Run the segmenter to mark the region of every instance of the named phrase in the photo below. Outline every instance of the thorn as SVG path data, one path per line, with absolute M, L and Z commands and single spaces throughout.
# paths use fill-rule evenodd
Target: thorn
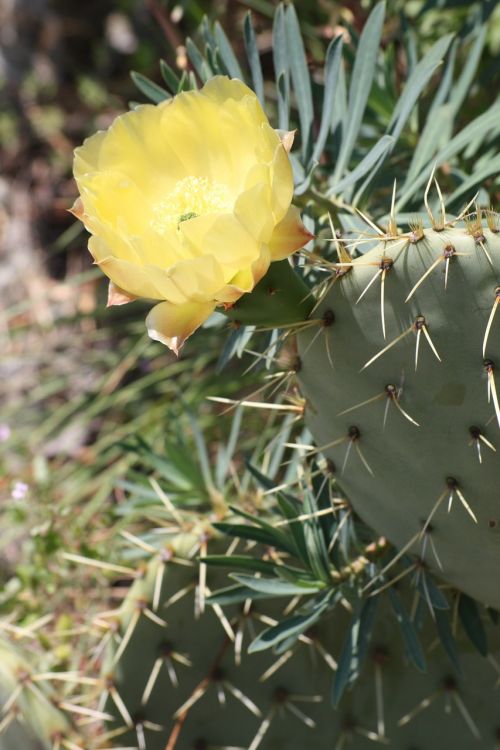
M 353 411 L 364 406 L 377 401 L 384 398 L 385 393 L 379 393 L 377 395 L 363 401 L 336 414 L 336 416 L 341 416 Z
M 438 360 L 440 362 L 442 361 L 432 341 L 427 327 L 424 320 L 422 325 L 422 329 L 424 334 L 431 349 Z
M 440 694 L 441 691 L 437 690 L 429 696 L 418 703 L 416 707 L 407 714 L 402 717 L 397 723 L 399 727 L 401 727 L 407 724 L 420 713 L 428 708 Z
M 433 228 L 436 231 L 441 231 L 445 228 L 446 224 L 446 213 L 445 206 L 441 190 L 438 182 L 436 178 L 434 178 L 434 183 L 439 197 L 441 212 L 441 223 Z
M 63 558 L 72 562 L 80 563 L 112 572 L 117 572 L 134 578 L 138 575 L 135 569 L 109 563 L 99 560 L 69 553 L 62 553 Z
M 473 197 L 466 205 L 465 207 L 456 219 L 457 222 L 461 220 L 466 216 L 468 212 L 470 207 L 475 203 L 478 197 L 479 193 L 478 191 Z
M 468 429 L 472 439 L 469 443 L 469 445 L 476 444 L 477 451 L 478 455 L 479 463 L 482 463 L 481 447 L 481 443 L 487 446 L 492 451 L 496 452 L 496 448 L 482 433 L 480 429 L 476 426 L 472 426 Z
M 359 209 L 355 208 L 356 213 L 377 233 L 377 235 L 384 237 L 386 235 L 380 227 L 379 227 L 368 217 Z
M 444 256 L 439 256 L 424 273 L 416 283 L 406 298 L 404 303 L 408 302 L 418 288 L 423 282 L 442 261 L 445 260 Z
M 484 362 L 484 366 L 486 370 L 488 379 L 488 402 L 490 402 L 490 398 L 492 395 L 496 415 L 498 424 L 500 428 L 500 409 L 495 382 L 494 373 L 495 365 L 492 360 L 486 359 Z
M 386 390 L 388 398 L 392 401 L 401 414 L 409 421 L 413 424 L 418 427 L 420 426 L 418 422 L 411 417 L 401 406 L 399 402 L 400 395 L 401 391 L 398 392 L 394 385 L 390 384 L 391 385 L 386 386 Z
M 419 531 L 397 552 L 397 553 L 382 570 L 377 573 L 362 590 L 361 593 L 363 594 L 370 588 L 393 567 L 421 537 L 423 532 Z
M 494 317 L 500 301 L 500 286 L 497 286 L 494 291 L 494 300 L 487 324 L 483 340 L 483 349 L 482 351 L 483 355 L 483 359 L 485 356 L 487 343 L 490 331 L 493 323 Z
M 391 342 L 380 351 L 367 362 L 363 366 L 360 371 L 361 372 L 368 367 L 374 362 L 402 339 L 408 335 L 414 328 L 413 323 L 409 328 L 404 331 Z
M 381 278 L 380 301 L 380 307 L 381 317 L 382 329 L 384 340 L 386 339 L 385 309 L 385 279 L 387 272 L 392 266 L 392 260 L 391 265 L 385 268 L 383 268 Z
M 431 223 L 434 229 L 436 223 L 428 202 L 428 197 L 431 186 L 434 179 L 434 176 L 437 164 L 435 162 L 432 168 L 431 172 L 424 194 L 424 204 L 429 217 Z
M 391 235 L 395 236 L 398 234 L 398 230 L 395 212 L 396 187 L 397 183 L 398 182 L 394 179 L 392 195 L 389 225 L 388 228 Z
M 423 222 L 420 218 L 416 218 L 408 223 L 411 231 L 408 237 L 408 242 L 411 244 L 416 244 L 424 238 Z

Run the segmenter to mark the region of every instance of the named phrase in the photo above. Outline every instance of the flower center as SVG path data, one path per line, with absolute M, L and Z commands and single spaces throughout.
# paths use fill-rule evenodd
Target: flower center
M 189 176 L 178 181 L 173 189 L 154 205 L 151 227 L 160 233 L 168 229 L 178 229 L 181 223 L 201 215 L 212 213 L 225 212 L 232 209 L 232 200 L 227 186 L 222 183 L 203 177 Z

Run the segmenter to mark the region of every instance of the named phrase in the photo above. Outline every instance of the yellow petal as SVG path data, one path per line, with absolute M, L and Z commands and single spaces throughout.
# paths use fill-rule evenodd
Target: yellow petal
M 184 297 L 184 301 L 189 300 L 203 302 L 214 299 L 217 291 L 225 285 L 224 276 L 220 266 L 215 258 L 210 255 L 204 255 L 193 260 L 183 261 L 177 263 L 166 271 L 169 280 Z M 172 299 L 166 295 L 171 301 L 177 303 L 177 299 Z
M 282 260 L 298 249 L 302 247 L 313 238 L 313 235 L 306 229 L 301 220 L 299 211 L 295 206 L 291 205 L 283 220 L 276 226 L 270 241 L 269 245 L 272 261 Z
M 239 79 L 235 78 L 230 79 L 226 76 L 219 75 L 212 78 L 207 82 L 201 90 L 204 96 L 211 99 L 219 105 L 224 104 L 231 99 L 239 101 L 249 96 L 249 101 L 256 102 L 258 106 L 257 111 L 260 111 L 260 118 L 262 122 L 267 122 L 267 118 L 263 111 L 255 94 L 250 88 Z
M 254 186 L 240 194 L 235 204 L 234 211 L 235 215 L 248 232 L 260 243 L 267 243 L 273 231 L 275 223 L 274 217 L 271 208 L 271 193 L 269 181 L 256 183 Z
M 293 195 L 294 189 L 292 167 L 287 152 L 281 143 L 276 147 L 273 159 L 273 172 L 272 183 L 273 205 L 276 221 L 280 221 L 285 215 L 290 205 Z
M 179 230 L 189 244 L 195 248 L 200 256 L 210 256 L 217 261 L 224 275 L 221 286 L 229 281 L 232 276 L 240 269 L 248 266 L 258 257 L 261 243 L 256 240 L 234 214 L 207 214 L 181 223 Z M 201 258 L 197 258 L 192 264 L 196 268 Z
M 73 169 L 75 178 L 77 182 L 87 173 L 95 171 L 99 168 L 99 159 L 103 142 L 107 135 L 107 131 L 99 131 L 83 141 L 83 145 L 75 149 L 74 156 L 75 156 Z
M 187 338 L 208 318 L 215 308 L 215 302 L 199 303 L 190 302 L 182 305 L 173 305 L 168 302 L 163 302 L 152 308 L 146 319 L 146 324 L 149 336 L 154 340 L 160 341 L 172 350 L 177 356 Z
M 271 261 L 270 254 L 268 247 L 264 245 L 258 258 L 252 263 L 250 267 L 239 271 L 231 280 L 215 297 L 217 301 L 226 305 L 232 305 L 245 293 L 251 292 L 255 286 L 267 272 Z

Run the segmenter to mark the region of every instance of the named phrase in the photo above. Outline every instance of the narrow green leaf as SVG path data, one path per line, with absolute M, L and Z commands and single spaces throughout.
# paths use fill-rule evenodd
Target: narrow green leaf
M 278 505 L 284 517 L 291 522 L 286 526 L 294 539 L 300 559 L 306 564 L 308 564 L 309 558 L 304 533 L 303 524 L 299 521 L 295 520 L 301 511 L 295 502 L 280 493 L 277 497 Z
M 294 5 L 290 4 L 286 9 L 285 20 L 287 47 L 290 63 L 291 78 L 295 94 L 295 99 L 299 114 L 302 158 L 305 163 L 308 159 L 312 144 L 312 130 L 314 115 L 311 82 L 301 31 Z
M 469 93 L 479 62 L 486 39 L 488 27 L 488 23 L 484 23 L 478 26 L 474 43 L 468 51 L 465 64 L 458 80 L 451 89 L 449 101 L 454 112 L 457 113 L 464 100 Z
M 490 160 L 480 168 L 475 171 L 466 179 L 458 187 L 446 200 L 448 206 L 462 197 L 469 198 L 476 187 L 482 185 L 488 177 L 498 175 L 500 171 L 500 156 Z
M 332 692 L 331 697 L 333 706 L 337 707 L 348 684 L 351 678 L 355 633 L 358 626 L 358 620 L 356 616 L 352 622 L 344 642 L 340 655 L 332 686 Z
M 399 596 L 392 586 L 388 590 L 389 597 L 392 607 L 400 626 L 408 655 L 413 664 L 421 671 L 426 671 L 426 663 L 423 651 L 415 628 L 408 616 L 402 604 Z
M 272 479 L 261 472 L 250 462 L 246 461 L 246 466 L 251 475 L 255 478 L 260 486 L 265 490 L 271 490 L 277 485 Z
M 289 90 L 289 64 L 287 50 L 285 23 L 285 13 L 283 4 L 280 2 L 275 14 L 273 24 L 273 60 L 277 90 L 278 102 L 278 127 L 283 130 L 289 130 L 290 91 Z
M 197 455 L 205 486 L 210 493 L 215 493 L 216 490 L 211 473 L 211 469 L 206 442 L 203 434 L 195 417 L 186 408 L 185 410 L 188 414 L 189 420 L 197 451 Z
M 216 467 L 216 475 L 215 479 L 217 487 L 222 490 L 224 483 L 229 471 L 234 454 L 236 450 L 243 416 L 243 408 L 239 405 L 235 410 L 227 443 L 222 449 L 218 457 Z
M 258 592 L 269 595 L 270 597 L 281 596 L 310 595 L 319 591 L 324 588 L 324 584 L 319 582 L 315 584 L 299 585 L 276 578 L 263 578 L 235 573 L 229 576 L 238 582 L 238 583 Z
M 372 169 L 375 164 L 380 163 L 393 148 L 395 141 L 392 135 L 385 134 L 380 139 L 361 161 L 353 171 L 349 173 L 336 184 L 333 189 L 329 190 L 328 195 L 337 194 L 341 192 L 349 186 L 354 184 Z
M 462 673 L 457 646 L 456 642 L 451 630 L 449 620 L 449 614 L 442 610 L 437 609 L 433 611 L 437 630 L 442 645 L 449 658 L 451 663 L 458 674 Z
M 191 89 L 190 85 L 187 71 L 183 71 L 182 75 L 179 81 L 177 92 L 177 93 L 181 93 L 183 91 L 187 91 Z
M 448 132 L 452 125 L 453 121 L 453 112 L 450 105 L 445 104 L 438 108 L 431 117 L 429 113 L 413 155 L 406 179 L 400 191 L 404 194 L 408 187 L 413 184 L 416 177 L 430 160 L 440 145 L 442 134 Z
M 205 59 L 207 63 L 208 68 L 211 72 L 212 75 L 225 75 L 226 71 L 224 66 L 221 60 L 219 55 L 219 51 L 217 47 L 212 47 L 207 43 L 204 49 Z
M 440 107 L 448 101 L 450 91 L 454 85 L 453 78 L 459 41 L 457 38 L 454 38 L 450 46 L 444 70 L 437 90 L 428 112 L 428 119 L 435 114 Z
M 188 57 L 200 79 L 203 83 L 207 82 L 209 78 L 213 75 L 213 72 L 211 71 L 207 62 L 204 58 L 191 38 L 187 37 L 186 40 L 186 49 Z
M 264 83 L 259 51 L 251 16 L 251 11 L 248 11 L 245 16 L 243 29 L 244 35 L 244 41 L 246 53 L 251 73 L 253 88 L 260 102 L 264 106 L 265 102 L 264 93 Z
M 143 75 L 135 71 L 131 71 L 130 75 L 134 83 L 141 92 L 150 100 L 155 103 L 159 103 L 170 98 L 169 94 L 166 90 Z
M 358 669 L 360 669 L 366 657 L 372 638 L 374 623 L 379 601 L 379 597 L 368 597 L 364 602 L 360 613 L 356 647 L 358 660 Z
M 443 58 L 449 47 L 453 38 L 453 34 L 448 34 L 437 41 L 419 62 L 407 82 L 394 110 L 388 129 L 391 134 L 397 140 L 408 118 L 420 95 L 436 69 L 442 62 Z
M 336 148 L 335 151 L 339 151 L 347 126 L 347 88 L 345 68 L 341 61 L 335 95 L 335 99 L 332 114 L 332 119 L 330 127 L 330 132 L 336 135 L 339 143 L 335 143 Z
M 463 593 L 459 593 L 458 613 L 465 631 L 473 644 L 482 656 L 487 657 L 488 653 L 488 644 L 486 632 L 481 618 L 477 604 L 472 598 Z
M 211 594 L 207 599 L 207 603 L 211 605 L 216 604 L 223 606 L 239 604 L 247 600 L 266 599 L 268 598 L 266 594 L 260 594 L 260 593 L 241 585 L 236 585 L 221 589 Z
M 161 59 L 159 65 L 160 63 L 160 71 L 163 79 L 168 88 L 172 94 L 176 94 L 179 89 L 179 85 L 180 81 L 179 78 L 171 67 L 167 64 L 165 60 Z
M 311 160 L 311 162 L 319 161 L 326 143 L 330 130 L 333 115 L 333 111 L 336 98 L 338 81 L 342 59 L 343 39 L 343 35 L 339 35 L 330 42 L 327 50 L 325 62 L 325 75 L 324 92 L 321 122 L 318 136 L 317 136 Z
M 275 573 L 276 564 L 248 556 L 238 555 L 207 555 L 202 558 L 203 562 L 211 566 L 229 568 L 233 570 L 241 570 L 264 573 L 270 575 Z
M 225 68 L 230 77 L 239 79 L 245 82 L 245 78 L 228 38 L 219 22 L 216 20 L 214 27 L 214 32 L 220 56 Z
M 385 10 L 385 2 L 380 2 L 374 8 L 365 24 L 356 53 L 349 92 L 349 100 L 347 116 L 347 126 L 343 138 L 334 174 L 334 181 L 339 180 L 349 162 L 357 139 L 376 70 L 376 64 L 382 32 Z
M 319 511 L 314 496 L 309 491 L 305 496 L 304 503 L 304 510 L 307 515 L 312 517 L 304 522 L 304 536 L 308 553 L 310 566 L 316 578 L 327 583 L 331 582 L 330 573 L 330 563 L 327 549 L 319 519 L 313 515 Z
M 211 24 L 207 15 L 205 14 L 202 19 L 199 30 L 204 41 L 209 46 L 213 49 L 217 46 L 215 38 L 212 32 Z
M 417 34 L 410 20 L 403 12 L 401 16 L 403 35 L 406 47 L 407 63 L 409 74 L 411 75 L 417 64 Z
M 495 102 L 488 110 L 476 118 L 452 138 L 439 152 L 433 161 L 425 166 L 420 173 L 397 200 L 397 210 L 403 207 L 428 180 L 433 164 L 439 166 L 453 157 L 476 139 L 483 141 L 490 135 L 500 134 L 500 102 Z
M 247 539 L 258 542 L 266 546 L 270 546 L 281 550 L 290 554 L 295 554 L 295 551 L 283 536 L 277 533 L 272 533 L 265 529 L 260 527 L 241 524 L 234 524 L 223 522 L 218 522 L 212 525 L 218 530 L 230 536 L 238 538 Z
M 181 490 L 191 490 L 195 484 L 178 466 L 175 461 L 158 455 L 154 453 L 149 445 L 140 437 L 136 435 L 137 445 L 127 446 L 127 448 L 137 453 L 146 460 L 151 467 L 158 471 L 163 478 L 170 486 L 172 485 Z
M 266 629 L 250 644 L 248 652 L 253 653 L 270 648 L 286 638 L 302 634 L 318 620 L 329 605 L 330 602 L 331 592 L 327 591 L 304 614 L 297 614 L 287 618 L 276 625 Z
M 436 584 L 432 576 L 423 571 L 418 580 L 418 589 L 422 595 L 425 601 L 427 601 L 433 609 L 448 610 L 449 608 L 449 603 L 444 595 Z

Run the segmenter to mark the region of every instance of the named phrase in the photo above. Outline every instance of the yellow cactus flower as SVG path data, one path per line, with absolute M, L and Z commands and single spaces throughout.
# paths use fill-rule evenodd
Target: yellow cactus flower
M 81 195 L 72 209 L 91 234 L 89 249 L 97 264 L 110 279 L 109 304 L 121 304 L 140 297 L 159 301 L 145 319 L 151 338 L 161 341 L 177 353 L 188 336 L 207 319 L 217 305 L 231 306 L 240 296 L 251 291 L 273 261 L 282 259 L 304 245 L 311 237 L 300 220 L 298 210 L 292 205 L 293 183 L 291 166 L 287 151 L 291 138 L 281 140 L 277 132 L 273 130 L 255 94 L 239 80 L 217 75 L 200 90 L 181 93 L 172 100 L 156 105 L 144 105 L 117 118 L 108 130 L 96 133 L 75 150 L 74 175 Z

